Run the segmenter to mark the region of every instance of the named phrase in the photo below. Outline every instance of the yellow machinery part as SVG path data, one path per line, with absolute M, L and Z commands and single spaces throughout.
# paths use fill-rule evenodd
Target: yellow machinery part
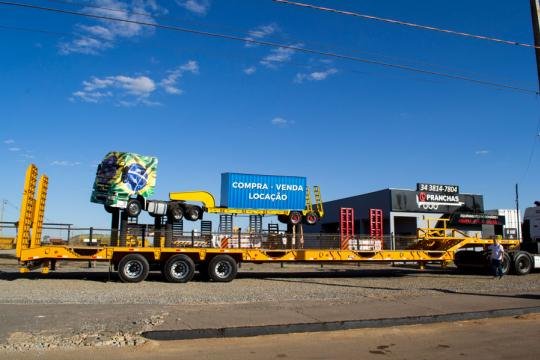
M 210 208 L 215 208 L 215 200 L 212 194 L 208 192 L 204 191 L 191 191 L 187 192 L 173 192 L 169 193 L 170 200 L 184 201 L 188 201 L 201 202 L 205 207 Z
M 30 236 L 34 211 L 35 198 L 34 198 L 38 173 L 38 169 L 34 164 L 30 164 L 27 169 L 22 199 L 17 235 L 16 252 L 16 256 L 20 258 L 22 249 L 30 248 Z

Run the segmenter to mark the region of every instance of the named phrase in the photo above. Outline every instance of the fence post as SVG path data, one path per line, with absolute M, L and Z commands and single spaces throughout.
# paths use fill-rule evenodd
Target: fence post
M 194 247 L 194 234 L 195 230 L 193 229 L 192 228 L 191 235 L 191 246 Z
M 89 242 L 90 246 L 92 244 L 93 232 L 93 227 L 90 227 L 89 232 Z
M 241 228 L 239 228 L 238 231 L 238 248 L 241 248 Z

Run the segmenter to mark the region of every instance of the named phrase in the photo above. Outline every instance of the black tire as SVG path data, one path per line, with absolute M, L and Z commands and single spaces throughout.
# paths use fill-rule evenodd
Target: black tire
M 179 283 L 185 283 L 189 281 L 193 278 L 195 271 L 195 265 L 193 261 L 189 256 L 183 254 L 179 254 L 171 257 L 165 263 L 162 271 L 165 278 L 168 282 Z
M 505 252 L 503 255 L 502 265 L 502 269 L 503 275 L 506 275 L 510 273 L 511 266 L 512 264 L 510 256 Z
M 278 215 L 277 218 L 279 222 L 286 224 L 289 222 L 289 219 L 287 215 Z
M 138 217 L 142 210 L 142 205 L 138 199 L 130 199 L 127 204 L 125 211 L 128 216 L 134 218 Z
M 217 255 L 211 259 L 208 265 L 208 275 L 210 279 L 216 282 L 229 282 L 233 280 L 236 276 L 237 272 L 237 263 L 231 256 L 227 255 Z
M 291 211 L 289 215 L 289 223 L 293 225 L 299 224 L 302 220 L 302 213 L 297 211 Z
M 317 214 L 314 212 L 309 212 L 305 215 L 304 220 L 304 222 L 308 225 L 314 225 L 318 222 L 319 218 Z
M 533 262 L 529 254 L 528 254 L 524 252 L 520 251 L 515 253 L 513 263 L 513 272 L 517 275 L 525 275 L 531 272 L 531 271 L 533 267 Z
M 146 258 L 139 254 L 128 254 L 121 259 L 118 265 L 118 274 L 122 282 L 135 283 L 143 281 L 147 278 L 149 271 L 149 264 Z
M 104 205 L 104 208 L 106 212 L 111 214 L 115 212 L 116 211 L 118 211 L 118 208 L 107 205 Z
M 185 208 L 185 218 L 191 221 L 196 221 L 200 219 L 202 214 L 202 208 L 201 208 L 198 206 L 190 206 Z
M 175 222 L 178 222 L 182 220 L 184 216 L 184 210 L 182 206 L 182 205 L 175 203 L 170 203 L 168 211 L 167 216 Z

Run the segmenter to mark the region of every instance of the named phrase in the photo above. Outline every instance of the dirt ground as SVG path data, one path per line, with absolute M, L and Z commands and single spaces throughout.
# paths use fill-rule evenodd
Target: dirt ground
M 174 341 L 152 341 L 140 347 L 122 348 L 83 348 L 75 350 L 54 350 L 42 352 L 9 353 L 9 359 L 52 359 L 56 360 L 71 359 L 160 359 L 258 359 L 436 359 L 530 359 L 537 359 L 540 351 L 540 343 L 537 336 L 540 332 L 540 314 L 531 314 L 522 316 L 444 323 L 372 329 L 262 336 L 243 338 L 209 339 Z

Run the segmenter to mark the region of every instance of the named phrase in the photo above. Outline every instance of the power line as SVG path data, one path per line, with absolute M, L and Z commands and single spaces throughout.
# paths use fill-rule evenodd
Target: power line
M 128 15 L 131 14 L 146 17 L 152 19 L 156 17 L 178 21 L 186 22 L 187 19 L 182 19 L 168 15 L 164 16 L 163 14 L 151 14 L 130 10 L 108 7 L 100 6 L 83 2 L 59 0 L 45 0 L 49 2 L 72 6 L 78 6 L 102 10 L 117 12 Z M 418 65 L 426 65 L 448 71 L 458 71 L 463 73 L 465 70 L 430 63 L 425 61 L 410 59 L 364 51 L 359 51 L 352 49 L 355 53 L 389 59 L 391 60 L 404 61 L 411 63 L 415 63 Z M 240 29 L 236 27 L 226 26 L 219 26 L 223 29 L 245 32 L 247 29 Z M 310 40 L 310 43 L 327 48 L 327 44 L 322 43 Z M 196 25 L 209 25 L 204 23 L 193 21 L 187 21 L 189 23 Z M 469 76 L 479 75 L 469 71 L 466 71 Z M 338 50 L 352 50 L 348 49 L 342 48 Z M 288 42 L 296 42 L 291 40 Z M 296 43 L 300 43 L 297 40 Z
M 181 32 L 216 38 L 277 48 L 287 49 L 309 54 L 313 54 L 341 59 L 386 67 L 436 76 L 465 81 L 482 85 L 522 92 L 532 94 L 538 94 L 537 90 L 528 89 L 506 84 L 477 79 L 459 75 L 434 71 L 403 65 L 373 60 L 342 54 L 306 48 L 294 45 L 289 45 L 259 40 L 250 39 L 232 35 L 204 31 L 176 26 L 125 19 L 68 10 L 46 7 L 23 3 L 3 1 L 0 1 L 0 5 L 39 10 L 104 20 L 128 23 L 168 30 Z
M 405 26 L 425 30 L 472 38 L 500 43 L 508 45 L 513 45 L 531 48 L 535 48 L 540 49 L 540 46 L 536 46 L 532 44 L 524 43 L 516 41 L 501 39 L 488 36 L 474 34 L 431 26 L 418 24 L 399 20 L 386 18 L 375 16 L 332 8 L 318 6 L 309 4 L 286 0 L 271 0 L 275 2 L 299 7 L 306 8 L 356 17 Z

